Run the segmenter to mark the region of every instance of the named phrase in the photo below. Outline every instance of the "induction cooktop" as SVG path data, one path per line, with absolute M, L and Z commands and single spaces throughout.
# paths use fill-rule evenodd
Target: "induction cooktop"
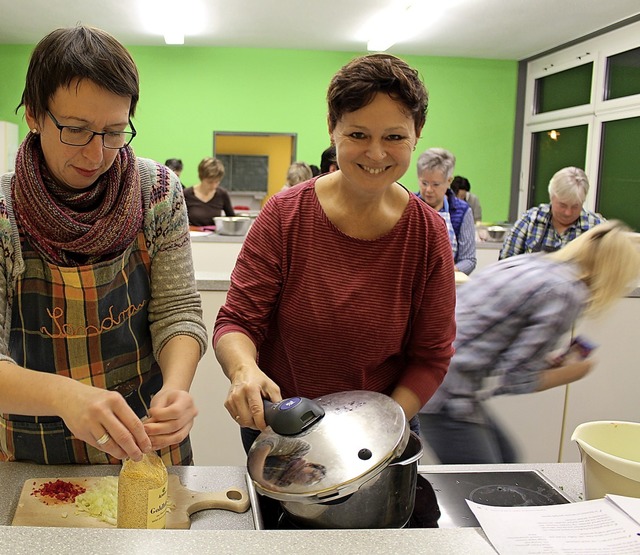
M 481 527 L 466 502 L 466 498 L 484 505 L 512 507 L 562 504 L 572 502 L 556 486 L 551 483 L 538 471 L 503 470 L 499 471 L 447 471 L 444 464 L 441 471 L 435 472 L 418 471 L 414 511 L 405 528 L 428 528 Z M 254 521 L 257 530 L 274 529 L 292 529 L 298 526 L 283 517 L 283 512 L 279 502 L 257 493 L 250 478 L 247 473 L 247 483 L 253 511 Z
M 467 504 L 466 499 L 485 505 L 508 507 L 535 506 L 562 504 L 572 502 L 559 489 L 548 481 L 537 471 L 462 471 L 448 472 L 419 472 L 421 476 L 430 482 L 434 490 L 441 514 L 438 524 L 440 528 L 457 527 L 481 527 Z

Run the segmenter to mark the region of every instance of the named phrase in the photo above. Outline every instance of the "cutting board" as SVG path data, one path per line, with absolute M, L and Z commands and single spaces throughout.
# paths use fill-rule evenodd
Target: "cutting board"
M 45 483 L 58 479 L 80 485 L 88 490 L 100 481 L 100 477 L 76 477 L 72 478 L 41 478 L 25 480 L 12 524 L 18 526 L 115 528 L 115 526 L 90 516 L 83 512 L 78 514 L 74 503 L 46 504 L 41 497 L 31 494 Z M 166 529 L 190 529 L 190 514 L 207 509 L 222 509 L 241 513 L 247 511 L 250 504 L 247 492 L 233 487 L 221 492 L 198 492 L 187 489 L 180 481 L 178 476 L 169 474 L 168 483 L 168 502 L 171 506 L 176 505 L 166 514 Z

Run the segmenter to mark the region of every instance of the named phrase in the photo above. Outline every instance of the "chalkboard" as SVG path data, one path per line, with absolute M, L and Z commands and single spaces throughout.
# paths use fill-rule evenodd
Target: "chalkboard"
M 217 155 L 216 157 L 222 162 L 225 168 L 225 175 L 220 185 L 229 191 L 267 192 L 268 186 L 268 156 L 256 155 Z

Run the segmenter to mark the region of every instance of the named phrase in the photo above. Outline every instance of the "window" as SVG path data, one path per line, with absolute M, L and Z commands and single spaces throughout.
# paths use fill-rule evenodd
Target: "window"
M 607 81 L 605 95 L 605 100 L 620 98 L 637 94 L 640 94 L 640 47 L 611 56 L 607 58 Z
M 640 231 L 640 174 L 640 117 L 629 118 L 609 121 L 602 124 L 602 135 L 597 202 L 596 207 L 598 211 L 610 218 L 620 219 L 636 231 Z
M 551 178 L 558 169 L 568 166 L 573 166 L 584 168 L 588 129 L 587 125 L 576 126 L 540 131 L 533 134 L 532 143 L 532 162 L 530 176 L 530 196 L 529 207 L 549 202 L 548 185 Z
M 571 165 L 583 168 L 588 175 L 591 187 L 584 208 L 601 213 L 606 219 L 621 219 L 635 230 L 640 231 L 640 150 L 640 20 L 633 22 L 609 32 L 526 62 L 521 168 L 520 182 L 513 185 L 512 194 L 517 195 L 518 202 L 512 204 L 511 221 L 529 207 L 548 202 L 548 183 L 551 176 L 561 168 Z
M 536 79 L 536 106 L 535 113 L 543 113 L 586 104 L 590 104 L 591 85 L 593 70 L 593 63 L 588 63 L 544 77 Z

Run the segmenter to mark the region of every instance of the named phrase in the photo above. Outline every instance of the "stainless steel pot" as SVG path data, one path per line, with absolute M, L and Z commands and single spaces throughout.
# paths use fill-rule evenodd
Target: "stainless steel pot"
M 336 500 L 318 503 L 310 503 L 290 501 L 281 502 L 282 507 L 292 520 L 305 527 L 334 529 L 339 528 L 351 529 L 374 528 L 402 528 L 409 520 L 414 509 L 417 478 L 417 465 L 422 453 L 421 439 L 411 431 L 408 444 L 403 454 L 393 460 L 383 469 L 366 482 L 354 493 Z
M 268 428 L 257 438 L 248 455 L 248 470 L 257 492 L 280 501 L 283 509 L 293 521 L 305 527 L 322 528 L 397 528 L 405 525 L 413 510 L 417 477 L 417 464 L 422 452 L 421 439 L 410 431 L 402 408 L 389 397 L 379 393 L 364 391 L 348 391 L 329 395 L 313 400 L 324 410 L 324 416 L 296 435 L 283 436 Z

